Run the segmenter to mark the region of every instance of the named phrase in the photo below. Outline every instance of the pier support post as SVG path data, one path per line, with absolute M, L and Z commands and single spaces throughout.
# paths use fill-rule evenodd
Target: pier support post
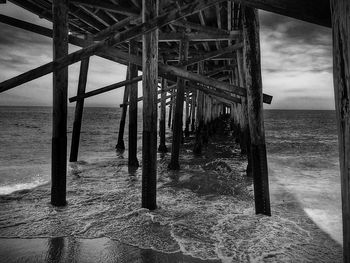
M 248 164 L 246 170 L 246 172 L 247 176 L 251 177 L 252 175 L 252 160 L 250 144 L 251 145 L 248 117 L 247 100 L 245 97 L 241 97 L 241 142 L 242 140 L 241 145 L 242 146 L 241 151 L 242 154 L 247 154 Z M 239 80 L 239 85 L 243 87 L 246 87 L 245 79 L 245 75 L 243 63 L 243 59 L 242 50 L 238 50 L 236 54 Z
M 153 210 L 157 208 L 156 201 L 157 161 L 157 97 L 158 75 L 158 29 L 157 29 L 143 35 L 143 61 L 142 65 L 143 69 L 143 123 L 142 152 L 142 207 Z M 150 21 L 158 15 L 158 0 L 143 0 L 142 16 L 142 20 L 144 23 Z
M 266 150 L 263 111 L 263 101 L 260 52 L 259 23 L 257 10 L 249 7 L 242 6 L 243 29 L 244 53 L 244 58 L 246 77 L 247 99 L 247 104 L 249 125 L 251 140 L 251 146 L 252 166 L 254 186 L 255 208 L 257 214 L 271 215 L 269 191 L 268 172 Z
M 160 111 L 159 130 L 160 143 L 159 144 L 158 151 L 163 153 L 167 152 L 167 148 L 165 143 L 166 127 L 166 94 L 165 90 L 167 86 L 167 80 L 164 78 L 162 78 L 161 87 L 161 96 Z
M 195 121 L 196 105 L 197 95 L 197 91 L 193 91 L 191 107 L 191 132 L 194 133 L 195 133 Z
M 170 102 L 169 106 L 168 121 L 168 128 L 171 128 L 172 116 L 173 112 L 172 114 L 173 108 L 173 97 L 171 95 Z M 171 89 L 170 94 L 173 95 L 174 93 L 173 89 L 172 91 Z
M 189 137 L 189 133 L 190 119 L 189 112 L 190 114 L 189 99 L 189 91 L 187 91 L 185 95 L 186 96 L 185 99 L 186 103 L 185 110 L 185 129 L 184 133 L 186 138 Z
M 349 106 L 350 102 L 350 2 L 347 0 L 331 0 L 331 7 L 333 31 L 333 59 L 335 103 L 338 131 L 339 151 L 341 182 L 342 209 L 343 231 L 343 253 L 344 263 L 350 263 L 350 110 Z
M 51 204 L 55 206 L 62 206 L 66 205 L 66 184 L 67 162 L 67 100 L 68 78 L 68 66 L 53 71 L 53 115 L 52 138 L 52 152 L 51 175 Z M 68 0 L 53 0 L 53 56 L 55 60 L 68 55 Z
M 79 145 L 81 129 L 83 112 L 84 106 L 84 99 L 81 99 L 76 102 L 74 121 L 73 124 L 72 137 L 70 154 L 70 158 L 69 161 L 72 162 L 76 162 L 78 158 Z M 78 85 L 77 96 L 79 96 L 85 94 L 88 73 L 89 63 L 90 58 L 86 58 L 81 61 L 79 79 Z
M 118 139 L 117 144 L 115 148 L 120 151 L 126 150 L 125 149 L 125 145 L 123 137 L 124 137 L 124 133 L 126 117 L 127 113 L 128 101 L 129 97 L 130 87 L 129 85 L 126 85 L 124 89 L 123 101 L 122 108 L 122 113 L 119 128 Z M 129 79 L 130 71 L 130 66 L 128 66 L 126 75 L 126 79 Z
M 129 131 L 128 146 L 129 144 L 128 151 L 128 165 L 131 167 L 139 167 L 139 163 L 137 157 L 137 134 L 138 104 L 137 106 L 138 100 L 138 82 L 135 82 L 129 85 Z M 129 63 L 128 67 L 129 71 L 129 78 L 130 80 L 138 76 L 138 69 L 136 64 Z M 129 53 L 133 55 L 137 55 L 137 42 L 133 40 L 130 40 L 129 45 Z
M 183 118 L 184 91 L 185 87 L 185 83 L 184 79 L 178 78 L 177 81 L 177 90 L 175 110 L 175 114 L 173 122 L 173 137 L 171 153 L 171 159 L 168 168 L 172 170 L 178 170 L 180 167 L 179 163 L 179 159 L 180 145 L 182 140 Z M 180 42 L 180 63 L 187 60 L 189 43 L 187 39 L 182 39 Z
M 202 153 L 202 132 L 204 123 L 203 122 L 203 110 L 204 96 L 203 92 L 199 91 L 197 91 L 197 98 L 196 117 L 196 135 L 195 142 L 193 150 L 193 153 L 198 155 Z M 203 61 L 198 63 L 198 73 L 203 75 L 204 71 L 204 63 Z

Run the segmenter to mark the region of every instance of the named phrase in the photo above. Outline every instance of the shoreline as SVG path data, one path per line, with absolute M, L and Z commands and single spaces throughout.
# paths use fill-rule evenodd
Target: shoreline
M 203 150 L 203 156 L 194 156 L 191 151 L 194 141 L 186 140 L 181 153 L 181 170 L 176 172 L 166 170 L 170 155 L 158 154 L 158 209 L 152 212 L 145 209 L 140 209 L 140 168 L 134 171 L 128 170 L 125 158 L 128 152 L 120 153 L 116 157 L 91 163 L 84 161 L 73 165 L 69 172 L 68 207 L 56 209 L 49 205 L 49 187 L 44 185 L 31 190 L 18 192 L 0 198 L 0 237 L 18 236 L 15 240 L 1 238 L 5 246 L 10 246 L 12 242 L 19 244 L 18 248 L 11 248 L 17 255 L 23 255 L 23 263 L 27 258 L 25 253 L 38 253 L 42 259 L 48 254 L 47 244 L 50 238 L 23 239 L 24 237 L 69 236 L 59 242 L 69 242 L 69 238 L 83 247 L 98 242 L 89 249 L 101 249 L 95 254 L 111 256 L 104 245 L 97 244 L 113 242 L 114 251 L 119 251 L 122 246 L 125 255 L 133 256 L 134 247 L 128 247 L 125 243 L 133 244 L 137 247 L 149 247 L 145 251 L 138 249 L 136 262 L 153 262 L 154 257 L 174 262 L 275 262 L 311 260 L 321 262 L 342 262 L 341 246 L 334 241 L 310 219 L 292 192 L 282 186 L 273 183 L 273 176 L 271 181 L 277 188 L 272 190 L 272 218 L 254 214 L 251 179 L 245 177 L 245 157 L 241 156 L 237 145 L 226 137 L 215 136 Z M 217 260 L 195 261 L 196 258 L 212 258 Z M 72 258 L 79 259 L 80 255 L 73 253 Z M 148 256 L 142 259 L 140 250 Z M 10 213 L 14 219 L 5 219 Z M 102 237 L 108 236 L 112 239 L 108 241 Z

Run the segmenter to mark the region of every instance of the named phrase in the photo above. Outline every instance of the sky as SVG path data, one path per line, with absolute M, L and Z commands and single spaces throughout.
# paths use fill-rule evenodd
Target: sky
M 267 109 L 334 109 L 334 98 L 332 72 L 332 44 L 331 29 L 271 13 L 260 11 L 260 28 L 263 87 L 264 93 L 274 96 L 272 105 L 263 105 Z M 0 23 L 0 82 L 52 61 L 52 41 L 48 38 Z M 52 106 L 52 75 L 50 74 L 0 94 L 0 106 L 6 105 L 31 106 Z M 126 67 L 95 56 L 90 59 L 90 65 L 87 86 L 87 91 L 125 80 L 126 74 Z M 51 28 L 51 23 L 34 15 L 8 2 L 0 6 L 0 13 L 26 21 Z M 85 105 L 90 106 L 108 106 L 117 107 L 122 101 L 123 89 L 119 89 L 87 99 Z M 76 92 L 79 74 L 79 63 L 69 66 L 69 84 L 68 93 L 69 97 L 75 96 Z M 69 53 L 79 49 L 70 45 Z M 73 107 L 76 104 L 68 104 Z

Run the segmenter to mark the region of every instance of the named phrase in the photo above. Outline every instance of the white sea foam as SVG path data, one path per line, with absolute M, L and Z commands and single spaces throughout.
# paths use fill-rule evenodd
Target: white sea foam
M 22 190 L 31 189 L 44 184 L 48 183 L 48 181 L 44 179 L 40 178 L 39 179 L 35 179 L 34 181 L 27 183 L 21 183 L 6 185 L 0 186 L 0 195 L 7 195 L 17 191 Z

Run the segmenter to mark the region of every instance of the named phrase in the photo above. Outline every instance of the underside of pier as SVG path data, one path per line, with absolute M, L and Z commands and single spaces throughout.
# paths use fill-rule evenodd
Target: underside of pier
M 54 24 L 52 29 L 33 24 L 0 14 L 0 22 L 24 29 L 53 39 L 53 61 L 0 83 L 0 93 L 53 72 L 52 186 L 51 205 L 60 206 L 66 205 L 67 142 L 68 66 L 77 62 L 81 63 L 77 95 L 68 99 L 76 105 L 69 162 L 77 162 L 84 102 L 87 98 L 119 88 L 125 88 L 116 150 L 128 149 L 128 165 L 136 168 L 142 162 L 142 207 L 156 210 L 157 152 L 171 151 L 171 157 L 168 168 L 174 170 L 181 169 L 179 158 L 181 142 L 191 134 L 195 141 L 193 154 L 201 154 L 202 144 L 206 143 L 208 135 L 215 130 L 215 121 L 223 116 L 229 116 L 242 152 L 248 156 L 247 176 L 252 176 L 254 185 L 255 209 L 257 214 L 271 215 L 263 111 L 263 103 L 272 104 L 272 96 L 263 93 L 261 71 L 258 8 L 323 26 L 333 28 L 334 44 L 334 78 L 339 137 L 342 184 L 344 247 L 344 262 L 350 262 L 350 185 L 349 181 L 350 135 L 350 111 L 349 107 L 350 91 L 350 3 L 346 0 L 311 0 L 307 1 L 279 0 L 133 0 L 129 1 L 115 0 L 98 1 L 94 0 L 9 0 L 13 3 Z M 106 87 L 97 87 L 92 91 L 85 91 L 91 56 L 98 56 L 127 66 L 126 80 Z M 137 111 L 140 100 L 143 104 L 142 160 L 137 160 Z M 167 149 L 165 133 L 167 124 L 172 130 L 171 149 Z M 124 144 L 124 129 L 128 112 L 129 119 L 128 145 Z M 68 43 L 81 47 L 77 52 L 68 53 Z M 142 80 L 142 97 L 138 93 L 138 84 Z

